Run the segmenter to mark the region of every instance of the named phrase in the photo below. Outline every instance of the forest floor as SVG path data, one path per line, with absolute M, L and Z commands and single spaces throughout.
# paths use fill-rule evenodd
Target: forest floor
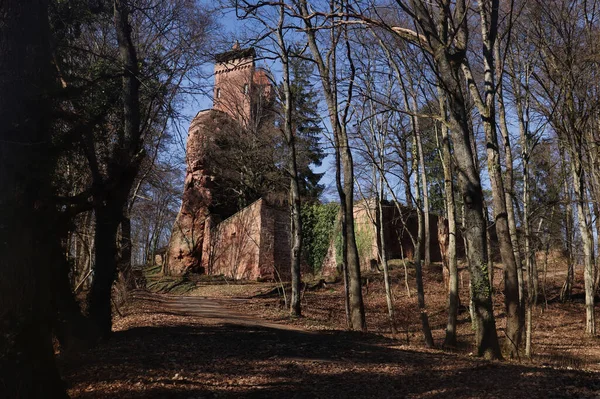
M 403 267 L 398 267 L 392 272 L 398 334 L 391 335 L 380 274 L 374 273 L 366 276 L 363 290 L 369 330 L 367 334 L 345 331 L 345 314 L 342 296 L 343 283 L 332 283 L 303 293 L 303 318 L 290 318 L 283 305 L 284 299 L 272 291 L 277 285 L 270 283 L 238 283 L 210 281 L 199 283 L 184 296 L 136 291 L 120 311 L 123 316 L 115 318 L 113 338 L 91 350 L 59 357 L 59 363 L 72 398 L 199 398 L 232 397 L 340 398 L 348 397 L 442 398 L 600 398 L 600 340 L 584 337 L 584 310 L 579 298 L 581 288 L 576 284 L 573 301 L 563 304 L 555 299 L 563 277 L 559 271 L 547 268 L 544 287 L 546 295 L 534 312 L 533 358 L 510 361 L 486 361 L 473 357 L 471 344 L 473 337 L 467 311 L 460 312 L 459 321 L 459 346 L 453 351 L 423 348 L 412 274 L 409 268 L 410 297 L 405 289 Z M 446 299 L 440 270 L 435 267 L 425 271 L 426 302 L 436 345 L 441 345 L 446 321 Z M 495 302 L 498 330 L 502 339 L 505 320 L 502 313 L 501 272 L 498 268 L 495 279 Z M 460 298 L 466 298 L 467 283 L 463 281 Z

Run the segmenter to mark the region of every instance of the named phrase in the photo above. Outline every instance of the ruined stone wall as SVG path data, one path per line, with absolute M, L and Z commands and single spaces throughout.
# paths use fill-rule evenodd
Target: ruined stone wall
M 388 259 L 397 259 L 404 258 L 413 260 L 415 251 L 411 236 L 416 240 L 418 231 L 418 224 L 416 210 L 401 206 L 402 212 L 400 213 L 394 204 L 383 206 L 384 239 L 386 246 L 386 255 Z M 354 211 L 357 246 L 359 250 L 359 259 L 362 271 L 370 271 L 374 262 L 379 262 L 377 232 L 374 222 L 377 210 L 374 201 L 362 201 L 355 203 Z M 437 232 L 437 223 L 438 219 L 436 215 L 430 215 L 430 253 L 432 262 L 441 262 L 441 256 Z M 331 240 L 330 246 L 322 267 L 322 275 L 327 276 L 338 274 L 335 243 L 335 233 Z
M 273 210 L 274 222 L 274 257 L 275 263 L 274 265 L 279 274 L 281 280 L 288 282 L 291 278 L 291 229 L 289 212 L 281 210 Z
M 214 227 L 211 233 L 213 243 L 210 258 L 210 264 L 207 268 L 207 273 L 217 275 L 222 274 L 230 278 L 252 280 L 289 281 L 291 256 L 290 251 L 290 220 L 288 211 L 270 205 L 265 199 L 260 199 Z M 301 266 L 301 273 L 309 273 L 309 266 L 304 262 Z
M 261 205 L 261 218 L 259 223 L 261 232 L 260 251 L 259 263 L 258 266 L 260 279 L 271 280 L 275 279 L 275 274 L 274 267 L 275 263 L 274 254 L 274 212 L 268 205 L 265 200 L 261 199 L 258 201 Z
M 261 260 L 261 243 L 263 207 L 263 201 L 259 200 L 220 223 L 212 231 L 212 247 L 210 255 L 210 262 L 209 273 L 217 275 L 222 274 L 230 278 L 255 280 L 261 278 L 261 272 L 259 268 Z

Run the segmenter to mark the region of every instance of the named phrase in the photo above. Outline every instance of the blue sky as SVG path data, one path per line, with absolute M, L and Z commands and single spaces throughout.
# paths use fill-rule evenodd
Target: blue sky
M 210 50 L 215 54 L 232 47 L 237 39 L 244 47 L 244 38 L 249 36 L 245 21 L 238 20 L 234 11 L 219 11 L 217 21 L 220 26 L 219 31 L 219 38 L 217 38 L 215 48 Z M 181 159 L 185 160 L 185 145 L 189 124 L 195 115 L 201 110 L 211 108 L 213 103 L 212 92 L 210 91 L 210 95 L 200 95 L 188 96 L 185 100 L 185 106 L 181 111 L 185 118 L 178 126 L 180 136 L 171 150 Z M 336 200 L 337 194 L 334 181 L 335 177 L 335 173 L 333 169 L 333 156 L 328 156 L 323 162 L 322 166 L 314 169 L 316 172 L 325 174 L 321 182 L 326 188 L 324 195 L 324 200 Z M 258 60 L 257 64 L 266 68 L 271 72 L 276 79 L 281 76 L 277 62 L 270 60 Z M 214 62 L 206 66 L 207 71 L 210 76 L 208 84 L 212 87 L 213 83 L 212 71 L 214 66 Z M 329 125 L 326 113 L 323 114 L 325 125 Z M 260 58 L 260 51 L 258 55 Z

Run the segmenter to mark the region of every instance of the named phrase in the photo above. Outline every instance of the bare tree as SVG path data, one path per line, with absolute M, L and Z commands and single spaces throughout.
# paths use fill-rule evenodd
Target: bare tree
M 397 25 L 392 26 L 386 25 L 390 31 L 402 38 L 414 43 L 430 54 L 436 76 L 448 102 L 449 114 L 448 124 L 452 132 L 459 186 L 465 208 L 464 214 L 465 218 L 464 234 L 467 242 L 467 254 L 471 279 L 472 295 L 475 311 L 477 354 L 489 358 L 501 358 L 491 300 L 491 290 L 488 274 L 488 257 L 485 241 L 486 233 L 483 209 L 483 196 L 478 168 L 474 161 L 472 145 L 473 133 L 468 123 L 467 104 L 462 77 L 462 66 L 466 61 L 466 54 L 468 43 L 468 10 L 464 0 L 459 0 L 451 6 L 448 0 L 434 6 L 422 1 L 413 0 L 408 3 L 398 2 L 399 7 L 409 16 L 417 27 L 418 31 L 411 30 Z
M 456 246 L 457 240 L 456 206 L 454 197 L 453 166 L 451 155 L 450 141 L 447 123 L 441 123 L 441 144 L 442 162 L 444 174 L 444 187 L 446 210 L 446 214 L 448 226 L 448 244 L 446 257 L 448 262 L 448 272 L 449 276 L 448 287 L 449 296 L 448 303 L 448 318 L 444 346 L 455 347 L 457 342 L 456 329 L 459 302 L 458 281 L 457 252 Z M 443 91 L 438 88 L 440 116 L 444 122 L 447 116 L 445 97 Z
M 589 205 L 589 193 L 593 194 L 591 170 L 586 166 L 590 145 L 588 131 L 595 128 L 594 117 L 597 113 L 597 104 L 590 88 L 597 70 L 596 63 L 590 62 L 595 38 L 593 33 L 598 31 L 599 20 L 595 13 L 589 13 L 588 7 L 594 8 L 596 3 L 556 1 L 551 8 L 531 8 L 530 12 L 531 20 L 535 21 L 533 43 L 541 55 L 539 66 L 534 76 L 540 90 L 536 98 L 540 112 L 544 113 L 565 149 L 573 186 L 579 231 L 583 246 L 583 251 L 586 321 L 586 333 L 592 336 L 596 334 L 594 306 L 594 244 L 591 213 Z
M 366 322 L 362 295 L 360 266 L 354 228 L 354 171 L 353 158 L 347 130 L 350 114 L 350 106 L 352 98 L 354 77 L 356 72 L 353 64 L 348 37 L 348 26 L 339 27 L 335 21 L 329 26 L 318 26 L 306 0 L 293 1 L 298 14 L 302 19 L 304 31 L 313 60 L 317 65 L 335 141 L 336 159 L 337 170 L 336 179 L 342 215 L 342 233 L 343 263 L 349 273 L 349 291 L 350 323 L 351 328 L 357 330 L 366 330 Z M 348 64 L 349 76 L 347 77 L 348 85 L 346 93 L 345 103 L 341 108 L 339 102 L 340 98 L 338 77 L 339 57 L 338 46 L 344 48 Z M 328 50 L 323 50 L 317 37 L 317 33 L 325 28 L 329 35 L 330 42 Z M 336 2 L 330 1 L 328 12 L 334 13 L 342 11 Z M 343 184 L 340 178 L 343 170 Z

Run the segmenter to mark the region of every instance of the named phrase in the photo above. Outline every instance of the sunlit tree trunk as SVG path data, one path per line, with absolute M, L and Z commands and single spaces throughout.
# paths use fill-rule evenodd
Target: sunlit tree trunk
M 441 141 L 442 162 L 444 177 L 444 190 L 446 209 L 446 214 L 448 225 L 448 245 L 446 257 L 447 258 L 449 275 L 448 288 L 448 318 L 446 329 L 444 344 L 445 347 L 452 347 L 456 346 L 457 340 L 457 335 L 456 330 L 459 301 L 458 270 L 457 264 L 456 241 L 456 206 L 454 196 L 453 169 L 450 145 L 450 138 L 448 128 L 445 123 L 446 119 L 446 110 L 445 97 L 442 90 L 438 88 L 438 92 L 440 108 L 440 114 L 443 120 L 441 127 L 442 143 Z
M 352 329 L 366 331 L 366 322 L 362 295 L 361 274 L 354 227 L 354 169 L 352 153 L 346 128 L 350 102 L 353 88 L 353 78 L 355 71 L 350 54 L 350 45 L 346 36 L 344 45 L 346 49 L 350 76 L 345 109 L 340 109 L 338 102 L 338 86 L 336 72 L 337 61 L 336 56 L 336 48 L 338 44 L 339 35 L 336 27 L 330 27 L 331 37 L 331 51 L 327 54 L 328 58 L 324 58 L 316 36 L 316 30 L 310 18 L 311 13 L 305 0 L 299 0 L 299 7 L 305 25 L 309 48 L 318 69 L 326 102 L 335 140 L 335 144 L 339 153 L 343 175 L 343 181 L 338 186 L 338 191 L 342 213 L 342 225 L 343 247 L 345 259 L 344 265 L 348 274 L 348 280 L 350 323 Z
M 421 200 L 421 191 L 419 175 L 419 159 L 415 159 L 413 164 L 415 175 L 415 186 L 414 195 L 416 203 L 416 208 L 418 224 L 418 231 L 416 240 L 413 240 L 414 246 L 414 263 L 416 275 L 417 292 L 417 296 L 421 325 L 425 343 L 428 348 L 433 348 L 434 344 L 425 303 L 425 297 L 423 281 L 422 263 L 423 255 L 423 242 L 425 229 L 424 226 L 424 213 Z M 415 126 L 413 140 L 413 157 L 423 157 L 419 150 L 418 141 L 416 131 L 419 128 Z
M 302 237 L 301 204 L 300 193 L 298 179 L 298 174 L 295 139 L 295 134 L 293 130 L 292 111 L 292 104 L 293 100 L 292 95 L 290 69 L 289 48 L 284 36 L 285 9 L 282 4 L 279 8 L 279 22 L 277 28 L 277 39 L 283 70 L 283 115 L 284 113 L 283 133 L 288 152 L 288 172 L 290 179 L 289 203 L 291 220 L 291 237 L 292 241 L 291 250 L 291 282 L 292 290 L 290 304 L 290 313 L 295 316 L 301 316 L 301 303 L 300 299 L 301 289 L 301 273 L 300 269 L 301 263 Z
M 495 77 L 493 72 L 495 68 L 493 50 L 496 39 L 498 26 L 498 0 L 488 0 L 479 2 L 479 8 L 482 39 L 484 43 L 482 52 L 484 68 L 485 94 L 481 96 L 476 86 L 468 64 L 463 63 L 463 70 L 481 117 L 485 134 L 488 169 L 491 187 L 496 231 L 499 243 L 500 252 L 504 268 L 505 286 L 504 294 L 507 317 L 506 339 L 506 347 L 509 357 L 517 357 L 522 335 L 522 322 L 518 286 L 518 272 L 509 227 L 506 197 L 500 161 L 500 157 L 496 124 L 495 90 L 491 89 L 496 87 Z

